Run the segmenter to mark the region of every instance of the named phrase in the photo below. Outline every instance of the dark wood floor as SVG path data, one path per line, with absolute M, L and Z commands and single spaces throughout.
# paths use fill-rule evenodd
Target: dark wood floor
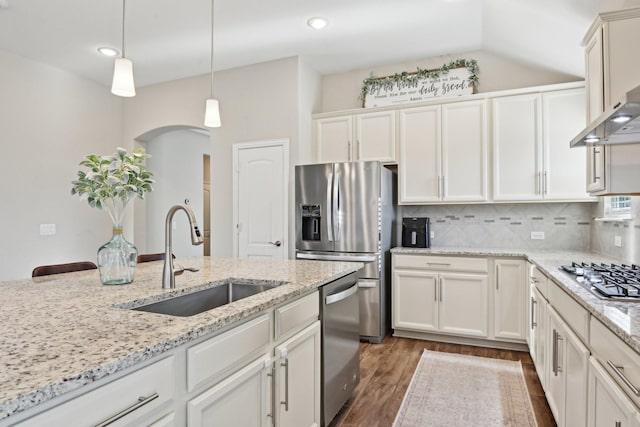
M 352 397 L 330 425 L 330 427 L 387 427 L 392 425 L 419 360 L 423 349 L 516 361 L 521 360 L 527 385 L 539 427 L 548 427 L 556 425 L 545 398 L 532 361 L 528 353 L 515 351 L 501 350 L 401 338 L 387 336 L 381 344 L 361 343 L 361 380 Z

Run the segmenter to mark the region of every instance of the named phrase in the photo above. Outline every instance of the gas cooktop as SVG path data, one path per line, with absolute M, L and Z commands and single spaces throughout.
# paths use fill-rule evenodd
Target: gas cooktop
M 572 262 L 572 265 L 564 265 L 560 268 L 575 277 L 576 281 L 596 295 L 602 298 L 617 300 L 636 301 L 640 302 L 640 266 L 634 264 L 630 265 L 621 264 L 589 263 L 584 262 L 580 263 Z

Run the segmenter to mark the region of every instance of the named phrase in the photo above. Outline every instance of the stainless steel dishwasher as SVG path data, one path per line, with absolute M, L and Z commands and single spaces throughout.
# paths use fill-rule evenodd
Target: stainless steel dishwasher
M 329 424 L 352 394 L 360 379 L 359 365 L 359 307 L 357 273 L 353 273 L 349 275 L 334 281 L 322 287 L 320 307 L 322 330 L 322 420 L 324 427 Z

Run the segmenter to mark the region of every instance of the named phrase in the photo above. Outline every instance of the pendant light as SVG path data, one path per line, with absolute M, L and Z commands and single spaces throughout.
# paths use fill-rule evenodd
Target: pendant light
M 125 57 L 125 4 L 126 0 L 123 0 L 122 15 L 122 56 L 115 59 L 115 63 L 113 79 L 111 92 L 116 95 L 124 97 L 131 97 L 135 96 L 135 87 L 133 73 L 133 64 L 131 60 Z
M 211 0 L 211 79 L 210 98 L 206 100 L 206 105 L 204 125 L 207 127 L 216 128 L 221 126 L 221 122 L 219 110 L 219 104 L 217 99 L 213 98 L 214 82 L 214 0 Z

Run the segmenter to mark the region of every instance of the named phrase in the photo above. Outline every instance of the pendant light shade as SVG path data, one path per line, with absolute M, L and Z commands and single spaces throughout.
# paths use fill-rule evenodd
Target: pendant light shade
M 132 97 L 136 95 L 133 73 L 133 64 L 130 59 L 122 57 L 123 58 L 116 58 L 115 63 L 112 87 L 111 92 L 116 95 L 124 97 Z
M 132 97 L 136 95 L 133 73 L 133 64 L 131 60 L 125 57 L 125 20 L 126 0 L 123 0 L 122 13 L 122 56 L 115 59 L 114 73 L 111 92 L 117 96 L 128 97 Z
M 214 0 L 211 0 L 211 69 L 210 67 L 211 77 L 210 98 L 206 100 L 206 105 L 204 125 L 207 127 L 215 128 L 221 126 L 221 122 L 219 110 L 219 101 L 213 97 L 214 83 Z
M 206 106 L 204 126 L 214 128 L 221 126 L 221 121 L 219 111 L 219 104 L 217 99 L 210 98 L 206 100 Z

